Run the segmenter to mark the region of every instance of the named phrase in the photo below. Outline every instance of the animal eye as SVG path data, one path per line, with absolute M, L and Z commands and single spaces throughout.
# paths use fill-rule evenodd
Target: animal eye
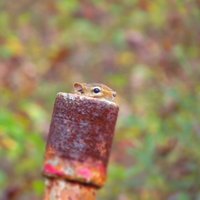
M 93 89 L 94 94 L 95 93 L 97 93 L 101 92 L 100 88 L 97 87 Z

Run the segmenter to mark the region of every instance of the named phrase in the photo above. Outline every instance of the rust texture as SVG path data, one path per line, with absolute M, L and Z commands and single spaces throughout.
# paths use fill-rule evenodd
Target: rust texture
M 45 196 L 44 200 L 95 200 L 96 198 L 96 188 L 91 186 L 83 185 L 76 183 L 70 182 L 60 179 L 46 179 L 46 187 Z
M 117 118 L 119 107 L 114 103 L 106 100 L 96 99 L 75 94 L 62 93 L 58 93 L 56 99 L 49 132 L 46 149 L 43 173 L 46 179 L 45 200 L 55 199 L 58 200 L 65 200 L 63 199 L 72 200 L 95 200 L 96 190 L 104 185 L 106 178 L 106 173 L 109 156 L 111 148 L 115 125 Z
M 64 190 L 67 190 L 69 181 L 70 186 L 84 188 L 85 185 L 96 188 L 102 187 L 106 179 L 107 166 L 113 138 L 115 125 L 117 118 L 119 108 L 115 103 L 108 101 L 75 94 L 62 93 L 58 93 L 56 99 L 49 132 L 46 149 L 43 173 L 50 183 L 46 190 L 45 200 L 52 198 L 46 198 L 47 194 L 51 193 L 58 186 L 57 181 L 61 180 L 68 185 L 63 184 Z M 78 186 L 71 185 L 71 181 L 81 185 Z M 83 191 L 87 193 L 88 191 L 88 186 Z M 81 192 L 82 190 L 74 190 Z

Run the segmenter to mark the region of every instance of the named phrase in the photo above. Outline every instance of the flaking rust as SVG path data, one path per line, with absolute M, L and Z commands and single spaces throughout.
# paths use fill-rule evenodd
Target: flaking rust
M 97 188 L 101 187 L 105 183 L 106 177 L 107 166 L 111 148 L 113 136 L 119 108 L 115 103 L 108 101 L 75 94 L 62 93 L 58 93 L 56 99 L 49 132 L 46 149 L 43 173 L 50 180 L 62 180 L 75 182 L 81 184 L 83 188 L 85 184 Z M 56 185 L 52 183 L 51 185 Z
M 45 196 L 44 200 L 95 200 L 96 196 L 96 188 L 91 186 L 85 185 L 80 184 L 75 182 L 70 182 L 60 179 L 47 179 L 46 182 L 46 187 Z

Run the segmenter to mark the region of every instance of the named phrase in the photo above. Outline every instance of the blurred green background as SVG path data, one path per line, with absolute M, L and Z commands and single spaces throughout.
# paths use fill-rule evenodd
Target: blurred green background
M 44 188 L 43 180 L 41 173 L 45 146 L 55 97 L 57 92 L 71 92 L 75 81 L 86 82 L 100 82 L 106 84 L 117 91 L 120 110 L 112 152 L 110 159 L 107 184 L 98 193 L 98 200 L 200 200 L 200 105 L 200 0 L 156 0 L 152 1 L 144 0 L 101 0 L 84 0 L 80 1 L 72 0 L 46 0 L 42 1 L 26 0 L 13 1 L 9 0 L 0 0 L 0 88 L 1 92 L 0 105 L 0 200 L 37 200 L 42 199 Z

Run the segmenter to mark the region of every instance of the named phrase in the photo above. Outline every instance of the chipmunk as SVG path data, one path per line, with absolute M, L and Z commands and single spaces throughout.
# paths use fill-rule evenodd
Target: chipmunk
M 75 84 L 74 82 L 74 92 L 77 94 L 83 95 L 95 98 L 104 99 L 114 102 L 114 98 L 116 97 L 116 92 L 112 90 L 112 89 L 107 86 L 103 84 L 97 83 L 90 83 L 92 84 L 84 83 L 80 83 L 76 82 Z

